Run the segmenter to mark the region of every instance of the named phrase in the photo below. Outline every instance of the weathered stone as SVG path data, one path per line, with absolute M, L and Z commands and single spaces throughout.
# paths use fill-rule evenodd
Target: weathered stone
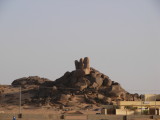
M 84 68 L 89 69 L 90 69 L 90 67 L 89 58 L 87 57 L 85 57 L 83 62 L 84 64 Z
M 74 73 L 74 77 L 78 79 L 79 78 L 84 76 L 85 74 L 85 72 L 83 70 L 79 69 L 77 69 Z
M 92 88 L 96 89 L 97 87 L 98 89 L 98 84 L 95 82 L 94 82 L 91 87 Z
M 76 59 L 75 61 L 75 66 L 76 70 L 79 69 L 79 63 Z
M 86 75 L 90 74 L 90 69 L 86 68 L 87 69 L 83 69 L 83 70 L 85 74 Z
M 77 84 L 76 82 L 75 87 L 79 88 L 80 91 L 83 91 L 86 87 L 87 89 L 87 79 L 85 78 L 79 78 Z
M 12 86 L 17 86 L 30 85 L 40 85 L 47 81 L 51 81 L 45 78 L 41 78 L 37 76 L 31 76 L 29 77 L 25 77 L 18 79 L 17 79 L 12 82 Z
M 103 86 L 104 86 L 108 87 L 112 85 L 112 81 L 110 79 L 106 78 L 103 80 Z
M 105 96 L 101 94 L 97 94 L 97 98 L 101 100 L 104 99 Z
M 60 101 L 68 101 L 71 96 L 72 95 L 69 95 L 61 94 Z
M 113 100 L 109 97 L 105 97 L 104 100 L 109 103 L 113 102 L 111 101 Z
M 112 85 L 110 88 L 110 95 L 112 96 L 121 98 L 122 97 L 126 97 L 123 95 L 127 93 L 126 92 L 120 85 Z M 122 95 L 124 96 L 121 96 Z
M 101 74 L 97 74 L 97 75 L 92 73 L 91 79 L 93 86 L 92 84 L 93 88 L 98 88 L 102 85 L 103 81 L 103 77 L 102 79 Z
M 85 75 L 90 74 L 90 69 L 89 58 L 87 57 L 83 58 L 85 59 L 81 58 L 78 63 L 77 59 L 76 61 L 75 59 L 75 66 L 76 70 L 81 71 L 84 71 Z M 79 69 L 80 69 L 81 70 L 79 70 Z
M 55 86 L 52 87 L 53 91 L 57 91 L 57 87 Z
M 84 67 L 83 58 L 80 58 L 79 67 L 79 69 L 83 69 Z
M 84 95 L 85 101 L 90 104 L 96 104 L 96 101 L 89 97 L 85 94 Z
M 71 107 L 75 105 L 76 104 L 72 101 L 68 101 L 66 104 L 67 107 Z

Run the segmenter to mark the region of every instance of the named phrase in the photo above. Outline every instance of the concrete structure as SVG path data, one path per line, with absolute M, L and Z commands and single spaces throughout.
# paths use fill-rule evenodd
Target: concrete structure
M 160 113 L 160 109 L 159 111 L 160 107 L 160 101 L 118 101 L 117 103 L 120 109 L 125 110 L 125 108 L 132 110 L 134 110 L 134 114 L 146 114 L 155 115 L 159 115 Z M 120 111 L 119 109 L 118 114 Z M 122 111 L 121 113 L 123 113 Z
M 124 108 L 126 106 L 131 106 L 139 108 L 148 108 L 146 107 L 150 108 L 151 107 L 160 108 L 160 101 L 118 101 L 117 104 L 120 108 Z
M 105 114 L 109 114 L 124 115 L 143 115 L 141 114 L 148 115 L 160 115 L 160 94 L 144 94 L 142 100 L 143 101 L 117 101 L 117 106 L 116 104 L 112 105 L 103 105 L 102 107 L 106 109 L 107 109 Z M 104 111 L 103 112 L 104 114 Z
M 116 115 L 134 115 L 135 113 L 135 111 L 126 109 L 116 109 Z
M 107 112 L 107 109 L 103 108 L 102 110 L 101 108 L 101 114 L 105 114 L 106 116 Z
M 141 100 L 146 101 L 160 101 L 160 94 L 144 94 L 143 99 Z

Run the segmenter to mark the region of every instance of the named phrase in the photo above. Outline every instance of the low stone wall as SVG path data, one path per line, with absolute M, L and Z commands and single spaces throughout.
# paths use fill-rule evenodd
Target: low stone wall
M 10 114 L 0 114 L 0 120 L 12 120 L 12 119 L 14 115 L 17 119 L 15 120 L 61 120 L 61 115 L 53 114 L 22 114 L 22 118 L 18 118 L 18 115 Z
M 135 112 L 131 110 L 123 109 L 116 109 L 116 115 L 134 115 Z
M 88 115 L 88 120 L 123 120 L 123 115 Z

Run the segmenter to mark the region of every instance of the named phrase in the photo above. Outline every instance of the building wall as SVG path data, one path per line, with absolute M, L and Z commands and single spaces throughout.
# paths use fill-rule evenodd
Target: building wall
M 144 98 L 143 101 L 151 101 L 160 100 L 160 94 L 144 94 Z
M 116 109 L 116 115 L 134 115 L 135 112 L 131 110 L 121 109 Z
M 160 108 L 160 101 L 119 101 L 118 104 L 120 107 L 121 108 L 123 108 L 125 106 L 132 106 L 140 108 L 143 107 L 143 108 L 146 107 L 155 107 L 156 105 L 156 108 Z

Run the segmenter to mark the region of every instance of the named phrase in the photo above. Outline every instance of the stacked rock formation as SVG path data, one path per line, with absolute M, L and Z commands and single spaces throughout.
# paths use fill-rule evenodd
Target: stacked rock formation
M 84 95 L 84 99 L 86 102 L 93 103 L 100 102 L 106 104 L 110 104 L 113 102 L 111 101 L 122 100 L 128 100 L 130 97 L 130 100 L 132 100 L 131 97 L 132 95 L 127 92 L 123 89 L 119 83 L 113 81 L 106 75 L 91 67 L 90 68 L 89 58 L 87 57 L 83 58 L 85 59 L 81 58 L 78 62 L 78 60 L 75 60 L 75 70 L 71 72 L 66 72 L 63 76 L 56 80 L 54 81 L 56 82 L 52 83 L 52 86 L 56 86 L 59 91 L 57 94 L 63 94 L 63 99 L 65 94 L 66 96 L 71 95 Z M 51 85 L 51 83 L 48 84 Z
M 76 84 L 72 84 L 75 85 L 75 87 L 79 87 L 80 89 L 81 90 L 82 90 L 87 87 L 87 83 L 90 82 L 88 80 L 84 78 L 84 76 L 89 75 L 91 70 L 90 69 L 89 58 L 87 57 L 83 58 L 85 59 L 81 58 L 78 62 L 78 60 L 75 60 L 75 66 L 76 70 L 74 72 L 72 80 L 73 79 L 72 81 L 77 81 L 77 83 Z
M 119 83 L 113 81 L 106 75 L 91 67 L 90 66 L 90 61 L 88 57 L 83 58 L 85 59 L 81 58 L 78 62 L 78 60 L 75 60 L 75 68 L 76 69 L 71 72 L 66 72 L 63 76 L 59 78 L 54 81 L 50 81 L 50 80 L 38 77 L 33 77 L 23 78 L 15 80 L 12 84 L 13 86 L 26 84 L 31 85 L 35 84 L 35 85 L 39 86 L 39 89 L 34 91 L 35 94 L 31 101 L 36 102 L 40 104 L 51 102 L 51 103 L 55 104 L 55 103 L 63 105 L 76 105 L 76 103 L 81 103 L 83 102 L 91 104 L 97 104 L 95 103 L 104 104 L 113 104 L 115 101 L 120 100 L 139 100 L 140 98 L 138 94 L 131 94 L 124 90 Z
M 85 59 L 82 58 L 78 61 L 79 60 L 75 60 L 75 63 L 76 71 L 79 75 L 83 76 L 89 74 L 90 74 L 90 69 L 89 58 L 87 57 L 83 58 Z M 83 74 L 80 74 L 81 73 Z
M 119 83 L 117 83 L 113 81 L 107 76 L 102 73 L 101 73 L 97 70 L 91 67 L 90 68 L 89 59 L 88 57 L 83 58 L 85 59 L 81 58 L 78 62 L 76 59 L 75 64 L 75 68 L 77 69 L 71 72 L 67 72 L 60 78 L 55 81 L 55 85 L 59 86 L 60 85 L 66 87 L 73 87 L 77 88 L 78 86 L 82 88 L 78 90 L 82 90 L 80 91 L 85 90 L 83 89 L 88 88 L 98 90 L 102 87 L 105 88 L 103 87 L 109 88 L 110 86 L 113 91 L 117 85 L 119 89 L 120 86 Z

